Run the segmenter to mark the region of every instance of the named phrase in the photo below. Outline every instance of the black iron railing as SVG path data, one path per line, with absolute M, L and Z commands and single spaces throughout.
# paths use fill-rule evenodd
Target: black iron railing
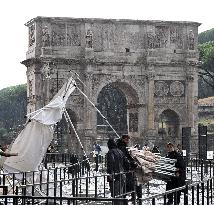
M 42 196 L 52 196 L 50 200 L 54 199 L 57 203 L 62 204 L 66 203 L 71 204 L 83 204 L 87 201 L 93 204 L 96 200 L 99 204 L 102 200 L 113 202 L 120 201 L 126 203 L 128 200 L 124 197 L 133 193 L 134 202 L 136 198 L 135 189 L 131 192 L 127 194 L 126 189 L 119 195 L 111 196 L 109 189 L 109 184 L 106 179 L 109 175 L 104 172 L 104 169 L 99 169 L 99 173 L 96 167 L 104 166 L 104 158 L 98 159 L 89 164 L 87 159 L 80 162 L 73 164 L 70 162 L 65 165 L 64 163 L 67 156 L 63 158 L 58 153 L 57 156 L 53 162 L 48 163 L 47 169 L 42 168 L 41 170 L 35 172 L 13 173 L 9 174 L 3 173 L 0 174 L 0 190 L 3 195 L 1 197 L 6 204 L 23 204 L 28 202 L 34 204 L 36 200 L 47 200 L 47 197 L 42 199 Z M 149 197 L 144 198 L 145 195 L 135 203 L 144 204 L 150 204 L 154 205 L 159 203 L 166 204 L 167 194 L 172 193 L 176 196 L 178 192 L 182 191 L 182 204 L 186 205 L 187 204 L 193 205 L 198 204 L 209 204 L 213 203 L 213 191 L 214 163 L 210 160 L 201 160 L 196 158 L 188 160 L 187 173 L 188 177 L 186 186 L 173 190 L 153 195 L 150 191 L 151 183 L 148 188 Z M 69 187 L 68 191 L 65 194 L 64 187 Z M 195 175 L 196 172 L 198 176 L 196 180 Z M 111 177 L 114 179 L 116 174 Z M 10 198 L 11 193 L 14 197 Z M 55 166 L 49 165 L 53 163 Z M 56 167 L 57 164 L 61 167 Z

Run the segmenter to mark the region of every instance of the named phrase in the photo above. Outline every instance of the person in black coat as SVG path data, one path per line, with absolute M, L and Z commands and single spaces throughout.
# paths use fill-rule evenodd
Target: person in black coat
M 114 139 L 110 138 L 107 143 L 109 150 L 106 156 L 107 162 L 107 173 L 110 174 L 107 179 L 109 183 L 110 186 L 111 196 L 114 197 L 118 195 L 120 195 L 124 193 L 124 188 L 126 177 L 124 173 L 125 170 L 128 169 L 129 163 L 127 159 L 121 150 L 117 148 L 117 145 Z M 113 203 L 116 204 L 121 204 L 119 203 Z
M 166 190 L 169 190 L 177 188 L 185 185 L 186 175 L 186 167 L 185 162 L 183 158 L 180 153 L 178 153 L 175 149 L 174 145 L 172 143 L 168 143 L 167 146 L 168 153 L 166 157 L 172 159 L 176 159 L 177 161 L 175 164 L 176 169 L 175 176 L 171 177 L 170 180 L 171 181 L 168 181 L 166 186 Z M 173 203 L 173 193 L 167 195 L 168 200 L 167 205 L 172 205 Z M 176 199 L 178 205 L 180 202 L 181 191 L 179 191 L 178 190 L 177 195 Z
M 127 172 L 126 177 L 126 192 L 131 192 L 135 191 L 135 187 L 136 188 L 137 196 L 138 198 L 142 198 L 142 191 L 140 186 L 135 186 L 136 184 L 136 178 L 134 174 L 134 171 L 137 167 L 138 166 L 137 163 L 133 158 L 128 151 L 127 147 L 129 143 L 130 137 L 128 134 L 123 134 L 120 139 L 117 140 L 117 144 L 118 148 L 122 151 L 128 160 L 129 161 L 129 165 L 127 169 L 125 171 Z M 132 195 L 132 199 L 134 197 L 133 193 Z

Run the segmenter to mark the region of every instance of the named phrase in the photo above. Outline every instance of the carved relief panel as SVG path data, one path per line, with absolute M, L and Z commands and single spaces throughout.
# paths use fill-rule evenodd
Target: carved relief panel
M 167 83 L 164 81 L 155 81 L 155 93 L 154 91 L 155 96 L 160 96 L 158 97 L 167 96 L 169 92 L 169 87 L 168 83 Z
M 52 29 L 51 44 L 53 46 L 65 46 L 66 44 L 66 29 L 65 24 L 52 24 Z
M 156 30 L 155 32 L 156 38 L 155 47 L 158 48 L 166 48 L 167 46 L 169 33 L 168 32 L 168 27 L 162 26 L 156 26 Z
M 151 30 L 147 32 L 147 46 L 150 50 L 151 49 L 155 48 L 155 39 L 156 39 L 155 35 L 152 30 Z
M 170 27 L 170 44 L 174 44 L 176 48 L 181 49 L 183 48 L 183 37 L 182 28 L 178 27 Z
M 93 24 L 91 28 L 91 30 L 93 34 L 93 47 L 94 51 L 100 52 L 98 51 L 103 51 L 102 35 L 102 25 L 97 24 Z
M 29 29 L 29 47 L 33 45 L 34 45 L 35 41 L 35 24 L 34 24 L 30 26 Z
M 159 80 L 155 81 L 155 86 L 154 90 L 155 102 L 156 104 L 171 103 L 185 103 L 185 81 L 170 81 L 172 80 L 162 81 Z
M 102 32 L 103 46 L 104 50 L 107 49 L 114 49 L 114 29 L 113 25 L 105 24 L 107 25 L 103 25 Z
M 61 46 L 59 47 L 68 46 L 80 46 L 81 44 L 81 36 L 80 25 L 75 25 L 69 24 L 71 25 L 61 24 L 53 24 L 51 25 L 43 25 L 42 30 L 42 45 L 43 47 L 56 46 Z
M 42 38 L 41 36 L 42 40 L 42 47 L 46 47 L 50 46 L 51 42 L 50 32 L 48 27 L 47 26 L 43 26 L 42 29 Z
M 34 80 L 33 79 L 29 77 L 28 80 L 28 95 L 29 93 L 28 97 L 31 98 L 33 94 L 33 84 Z
M 80 25 L 67 25 L 67 46 L 80 46 L 81 44 L 81 36 Z
M 28 89 L 27 92 L 27 99 L 28 103 L 32 104 L 33 102 L 33 101 L 35 94 L 35 81 L 34 74 L 32 71 L 28 73 L 27 88 Z
M 125 31 L 123 30 L 122 26 L 116 25 L 114 35 L 114 44 L 116 48 L 120 48 L 120 47 L 123 43 L 125 39 L 123 38 L 125 37 L 123 32 Z
M 143 49 L 144 47 L 144 39 L 143 34 L 142 34 L 139 32 L 130 32 L 125 35 L 127 35 L 126 39 L 127 38 L 128 45 L 126 45 L 132 49 L 132 50 Z
M 150 29 L 147 33 L 147 46 L 149 49 L 160 48 L 166 48 L 167 46 L 169 34 L 169 28 L 165 26 L 156 26 L 155 29 L 155 31 L 151 30 Z

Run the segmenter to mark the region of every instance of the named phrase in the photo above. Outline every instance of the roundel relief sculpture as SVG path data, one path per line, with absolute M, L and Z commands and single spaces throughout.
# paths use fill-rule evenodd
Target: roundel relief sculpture
M 169 91 L 169 87 L 167 83 L 163 81 L 159 81 L 155 82 L 155 94 L 158 96 L 166 96 L 167 95 Z
M 184 93 L 184 86 L 182 82 L 178 81 L 175 81 L 171 83 L 170 88 L 170 92 L 173 96 L 178 97 L 183 95 Z

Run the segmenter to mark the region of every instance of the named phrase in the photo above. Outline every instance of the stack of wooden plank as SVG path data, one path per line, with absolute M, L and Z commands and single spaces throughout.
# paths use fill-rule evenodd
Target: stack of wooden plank
M 129 151 L 131 155 L 136 161 L 138 164 L 138 168 L 136 169 L 136 173 L 139 182 L 144 184 L 154 178 L 162 180 L 169 180 L 171 176 L 175 176 L 176 167 L 175 166 L 176 161 L 175 159 L 171 159 L 164 157 L 162 157 L 159 155 L 146 150 L 139 150 L 135 148 L 129 148 Z

